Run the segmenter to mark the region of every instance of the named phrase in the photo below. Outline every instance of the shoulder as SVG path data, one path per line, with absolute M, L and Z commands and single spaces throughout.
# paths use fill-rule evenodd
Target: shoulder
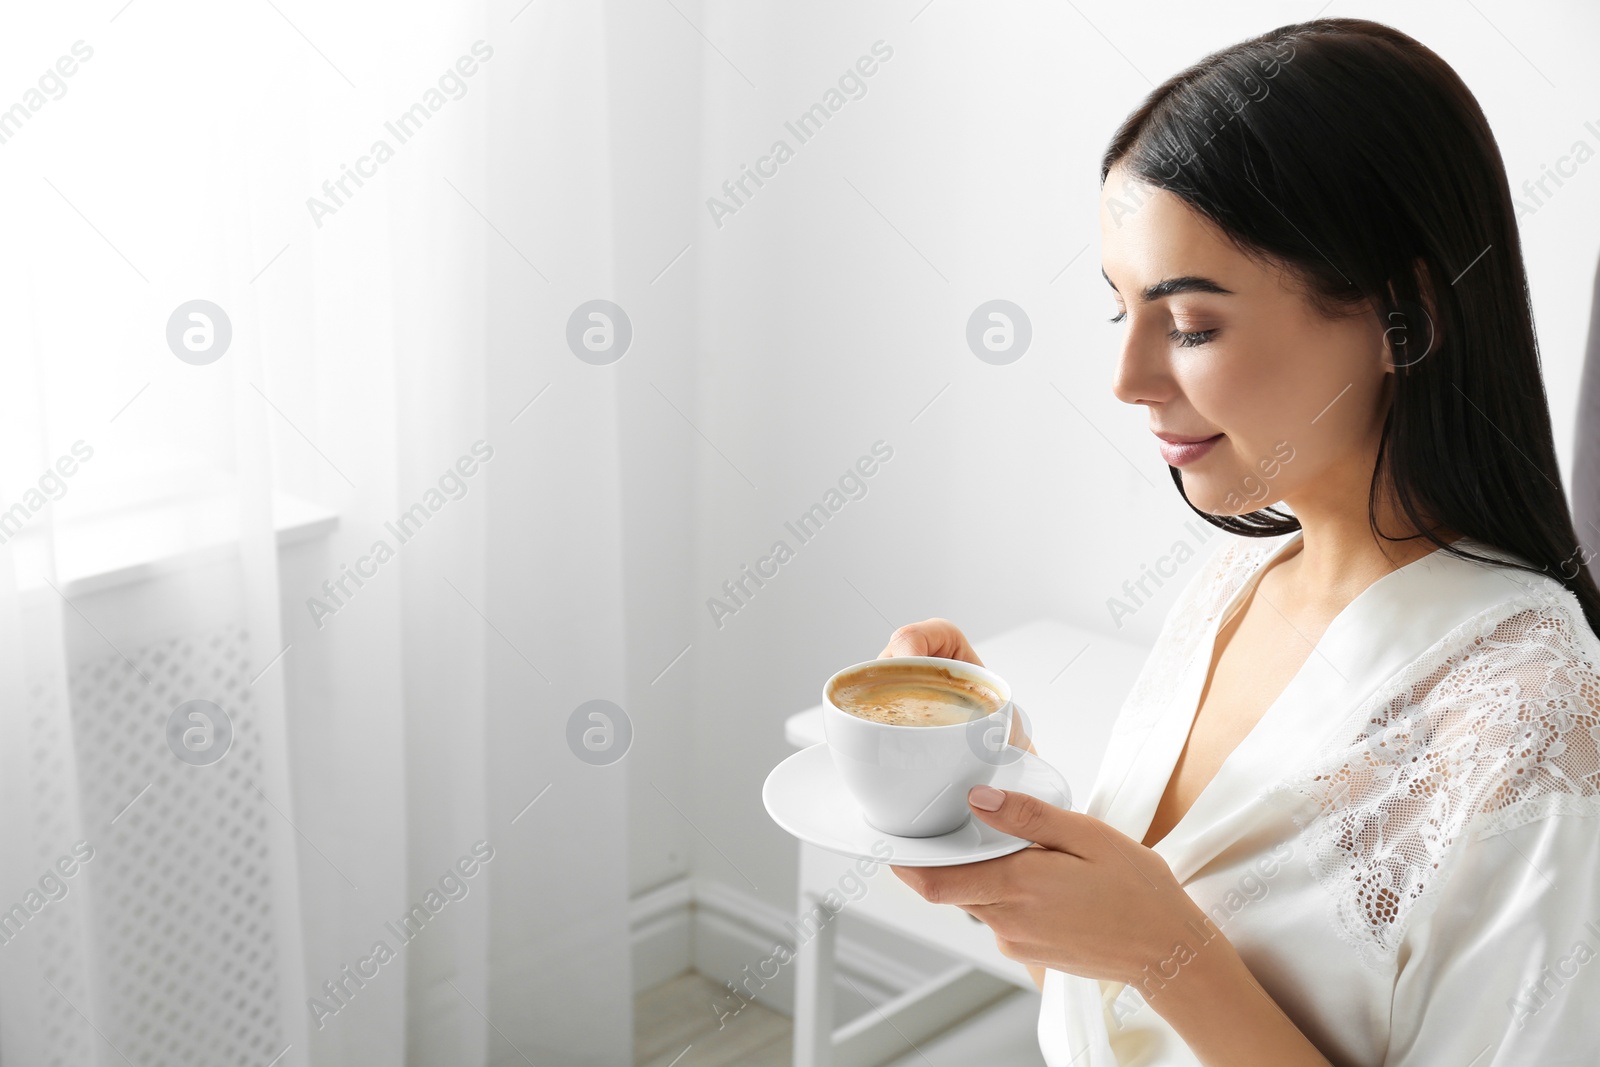
M 1372 722 L 1378 733 L 1424 730 L 1433 767 L 1462 800 L 1454 819 L 1464 836 L 1483 837 L 1575 805 L 1593 807 L 1600 796 L 1600 645 L 1575 595 L 1549 576 L 1518 572 L 1522 590 L 1452 632 L 1431 654 L 1414 665 Z
M 1518 571 L 1504 599 L 1459 624 L 1375 693 L 1344 740 L 1342 763 L 1360 762 L 1368 776 L 1366 796 L 1354 793 L 1346 799 L 1384 803 L 1411 816 L 1426 814 L 1438 834 L 1483 836 L 1536 817 L 1563 803 L 1554 797 L 1600 798 L 1600 645 L 1575 596 L 1552 577 Z
M 1301 826 L 1318 876 L 1336 899 L 1344 934 L 1372 962 L 1392 953 L 1402 937 L 1414 905 L 1435 893 L 1472 843 L 1542 820 L 1600 816 L 1600 646 L 1574 595 L 1552 577 L 1520 571 L 1504 599 L 1459 624 L 1372 695 L 1296 786 L 1318 801 Z

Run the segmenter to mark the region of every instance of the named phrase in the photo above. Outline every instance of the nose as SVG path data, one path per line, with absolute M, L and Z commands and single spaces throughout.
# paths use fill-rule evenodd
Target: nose
M 1147 339 L 1144 332 L 1135 324 L 1130 324 L 1124 333 L 1112 384 L 1112 392 L 1119 400 L 1130 405 L 1158 403 L 1170 400 L 1175 392 L 1174 385 L 1167 362 L 1165 348 L 1155 340 Z

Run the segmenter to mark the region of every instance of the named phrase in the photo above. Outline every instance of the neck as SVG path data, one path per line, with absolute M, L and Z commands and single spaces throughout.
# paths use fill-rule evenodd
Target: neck
M 1324 482 L 1316 498 L 1285 501 L 1303 527 L 1299 547 L 1282 561 L 1282 578 L 1305 599 L 1344 602 L 1352 591 L 1358 592 L 1381 577 L 1437 550 L 1419 526 L 1409 521 L 1388 496 L 1383 496 L 1377 507 L 1378 529 L 1385 537 L 1374 531 L 1368 517 L 1367 486 L 1363 485 L 1338 496 L 1327 491 L 1332 487 Z M 1437 524 L 1429 528 L 1438 539 L 1450 543 L 1462 535 Z

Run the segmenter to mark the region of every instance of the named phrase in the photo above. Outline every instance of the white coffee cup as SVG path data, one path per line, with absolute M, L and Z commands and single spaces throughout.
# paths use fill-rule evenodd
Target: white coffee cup
M 835 673 L 823 685 L 823 722 L 825 739 L 839 776 L 860 807 L 868 824 L 881 832 L 904 837 L 931 837 L 951 832 L 965 825 L 971 815 L 966 793 L 975 785 L 990 783 L 1005 761 L 994 756 L 1009 736 L 1014 705 L 1009 683 L 989 669 L 955 659 L 911 656 L 860 662 Z M 977 682 L 993 690 L 1005 702 L 997 712 L 965 722 L 933 726 L 892 724 L 869 720 L 842 709 L 834 700 L 835 686 L 856 671 L 889 663 L 943 667 L 953 676 Z

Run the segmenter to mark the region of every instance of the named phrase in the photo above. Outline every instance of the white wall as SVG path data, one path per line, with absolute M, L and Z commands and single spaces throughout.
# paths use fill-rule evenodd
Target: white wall
M 704 250 L 694 223 L 702 39 L 672 7 L 649 0 L 618 0 L 607 7 L 612 60 L 613 242 L 617 264 L 615 293 L 593 293 L 617 301 L 630 313 L 635 332 L 631 350 L 614 367 L 624 448 L 621 476 L 628 710 L 635 726 L 635 742 L 627 757 L 631 890 L 635 894 L 688 874 L 696 833 L 685 817 L 693 809 L 691 732 L 694 668 L 701 652 L 691 560 L 698 490 L 695 457 L 704 444 L 685 417 L 694 420 L 695 296 Z M 678 6 L 699 22 L 693 4 Z

